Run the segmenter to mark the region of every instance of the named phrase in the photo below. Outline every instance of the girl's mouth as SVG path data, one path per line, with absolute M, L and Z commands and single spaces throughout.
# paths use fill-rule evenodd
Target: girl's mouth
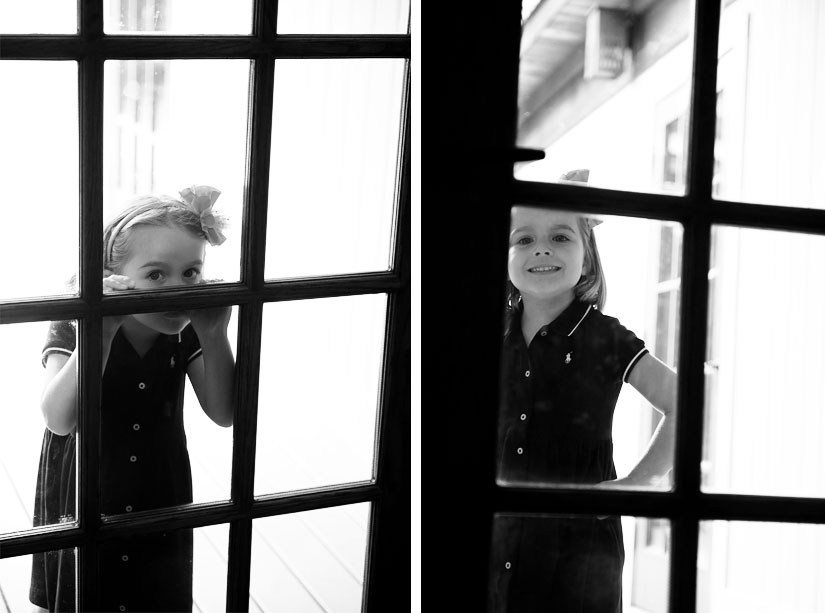
M 560 267 L 554 266 L 538 266 L 534 267 L 528 268 L 528 272 L 533 273 L 551 273 L 560 270 Z

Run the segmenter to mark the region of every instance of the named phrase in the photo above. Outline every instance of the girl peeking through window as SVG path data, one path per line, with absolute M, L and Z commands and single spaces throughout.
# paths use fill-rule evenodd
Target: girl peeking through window
M 593 216 L 517 205 L 512 210 L 508 270 L 507 320 L 503 348 L 497 479 L 500 485 L 531 486 L 553 484 L 650 486 L 660 484 L 667 477 L 672 459 L 676 396 L 676 373 L 648 352 L 643 341 L 614 318 L 602 313 L 607 290 L 593 228 L 601 222 Z M 497 612 L 551 611 L 609 613 L 621 612 L 621 588 L 624 553 L 620 517 L 546 517 L 500 514 L 494 519 L 489 610 Z M 629 383 L 663 415 L 643 457 L 625 478 L 618 479 L 613 460 L 612 426 L 614 410 L 623 383 Z M 585 183 L 589 173 L 585 170 L 564 174 L 562 181 Z
M 100 501 L 102 514 L 115 515 L 192 503 L 192 480 L 183 419 L 184 378 L 188 376 L 202 409 L 218 426 L 232 426 L 235 363 L 226 332 L 232 307 L 224 307 L 107 317 L 103 319 L 100 425 Z M 211 207 L 221 192 L 209 186 L 193 186 L 182 191 L 180 197 L 146 196 L 138 198 L 107 225 L 104 235 L 104 292 L 201 285 L 207 244 L 222 244 L 225 221 Z M 101 611 L 192 611 L 192 530 L 188 529 L 125 538 L 101 543 L 98 570 Z M 47 378 L 40 405 L 46 422 L 39 467 L 33 524 L 37 526 L 75 520 L 75 473 L 77 409 L 77 363 L 76 332 L 73 321 L 52 321 L 42 356 Z M 30 601 L 48 611 L 75 611 L 75 554 L 69 550 L 34 554 Z

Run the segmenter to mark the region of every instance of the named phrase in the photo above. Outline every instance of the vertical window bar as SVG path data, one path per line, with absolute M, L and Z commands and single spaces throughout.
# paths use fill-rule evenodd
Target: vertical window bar
M 376 480 L 381 492 L 379 500 L 373 504 L 370 521 L 369 540 L 365 569 L 363 611 L 378 611 L 391 610 L 394 603 L 405 598 L 387 587 L 397 583 L 392 578 L 410 575 L 409 539 L 406 530 L 410 524 L 411 452 L 411 434 L 409 426 L 411 415 L 411 344 L 410 246 L 411 234 L 410 209 L 410 74 L 408 61 L 406 69 L 401 151 L 398 162 L 400 171 L 396 202 L 398 214 L 394 240 L 393 270 L 400 273 L 401 287 L 388 298 L 379 428 Z M 404 571 L 397 567 L 401 564 L 405 565 Z
M 704 406 L 704 357 L 706 349 L 707 303 L 708 298 L 707 275 L 709 268 L 712 181 L 715 137 L 716 81 L 720 10 L 720 0 L 697 0 L 694 27 L 694 63 L 687 179 L 688 198 L 692 200 L 697 214 L 685 224 L 683 262 L 684 269 L 682 305 L 689 306 L 681 311 L 680 368 L 678 399 L 676 454 L 674 460 L 675 492 L 682 500 L 682 513 L 672 521 L 671 575 L 670 609 L 673 613 L 694 612 L 696 604 L 698 536 L 698 507 L 701 480 L 700 471 Z
M 98 550 L 95 538 L 99 523 L 99 434 L 100 378 L 102 370 L 101 349 L 101 318 L 98 311 L 93 309 L 91 316 L 80 321 L 78 348 L 80 352 L 78 408 L 79 456 L 79 508 L 77 513 L 80 527 L 85 531 L 85 544 L 77 549 L 78 587 L 77 593 L 78 610 L 97 610 L 97 559 Z M 94 307 L 100 304 L 102 292 L 102 247 L 103 103 L 103 59 L 93 56 L 85 56 L 78 64 L 80 192 L 80 262 L 79 271 L 81 296 L 89 306 Z M 86 41 L 100 39 L 103 29 L 102 0 L 78 0 L 80 34 Z

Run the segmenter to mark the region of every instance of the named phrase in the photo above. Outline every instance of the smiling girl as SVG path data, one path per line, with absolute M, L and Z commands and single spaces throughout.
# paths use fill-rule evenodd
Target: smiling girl
M 499 417 L 497 482 L 502 485 L 601 484 L 644 486 L 657 484 L 669 471 L 673 451 L 676 373 L 648 352 L 643 342 L 613 318 L 602 314 L 607 289 L 593 230 L 600 220 L 568 212 L 518 206 L 512 208 L 508 272 L 508 318 L 503 346 L 502 393 Z M 491 563 L 491 611 L 512 613 L 518 611 L 621 612 L 621 579 L 624 554 L 620 517 L 541 517 L 505 514 L 496 516 Z M 623 382 L 628 382 L 664 416 L 643 457 L 625 478 L 618 480 L 613 460 L 612 426 L 613 413 Z
M 231 306 L 175 312 L 137 314 L 104 318 L 102 329 L 102 381 L 100 481 L 101 513 L 111 515 L 192 503 L 192 480 L 183 422 L 184 377 L 188 376 L 204 412 L 219 426 L 232 426 L 235 365 L 227 335 Z M 206 185 L 183 190 L 179 199 L 166 196 L 142 196 L 107 225 L 104 235 L 104 293 L 202 284 L 206 245 L 223 243 L 222 220 L 212 213 L 212 205 L 221 192 Z M 46 422 L 36 492 L 34 526 L 75 520 L 75 464 L 77 409 L 77 364 L 76 333 L 72 321 L 52 322 L 42 356 L 47 376 L 40 405 Z M 99 578 L 101 610 L 182 611 L 192 608 L 192 530 L 179 531 L 119 540 L 101 547 Z M 30 599 L 34 604 L 51 611 L 74 610 L 74 553 L 58 551 L 34 555 Z

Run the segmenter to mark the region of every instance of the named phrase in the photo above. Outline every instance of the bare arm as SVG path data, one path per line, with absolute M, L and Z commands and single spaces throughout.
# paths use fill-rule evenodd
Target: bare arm
M 234 390 L 235 362 L 228 339 L 226 330 L 231 312 L 231 307 L 220 307 L 216 309 L 207 309 L 189 312 L 193 327 L 199 339 L 203 353 L 191 362 L 187 368 L 187 373 L 203 410 L 216 424 L 227 428 L 233 424 L 234 412 Z
M 631 371 L 628 381 L 663 416 L 651 438 L 646 451 L 638 463 L 625 478 L 610 482 L 623 485 L 654 485 L 660 482 L 669 472 L 672 466 L 675 437 L 675 416 L 677 385 L 677 376 L 675 371 L 650 354 L 645 354 Z

